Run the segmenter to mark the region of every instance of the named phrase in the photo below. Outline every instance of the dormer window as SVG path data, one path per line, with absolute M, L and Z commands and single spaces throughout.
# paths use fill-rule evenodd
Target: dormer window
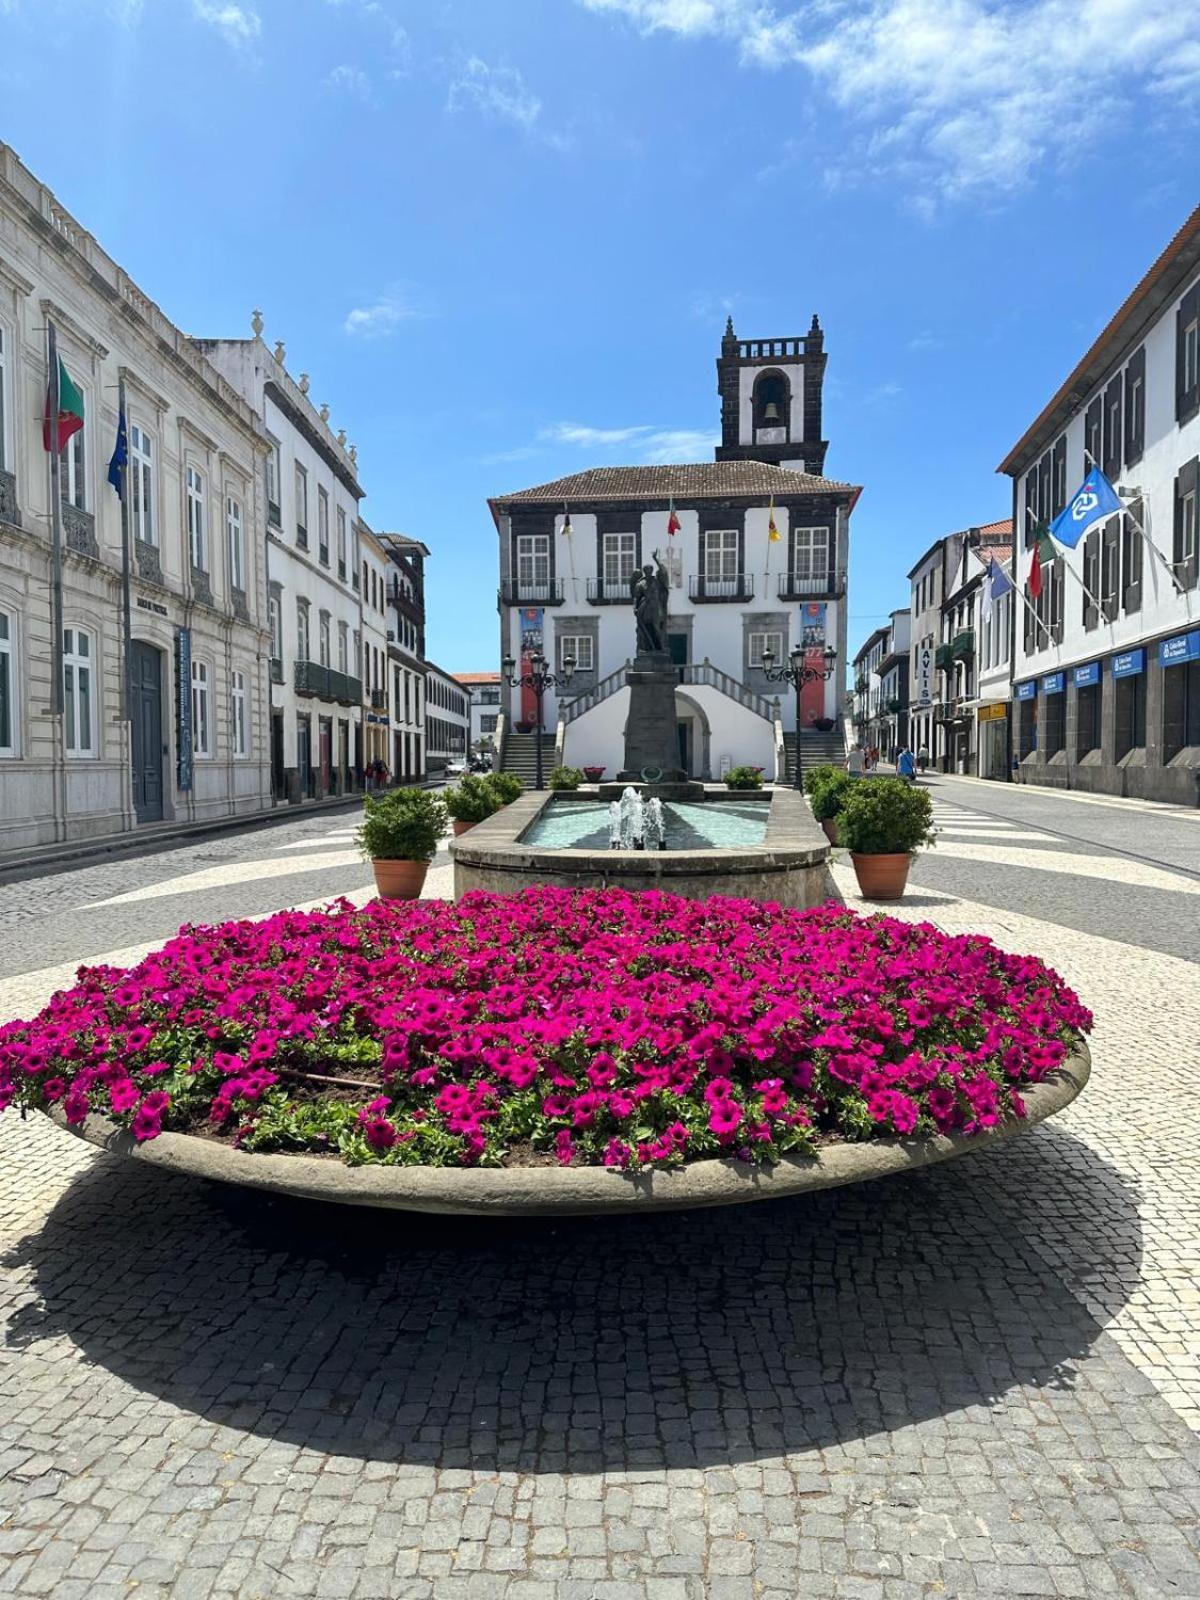
M 789 437 L 791 395 L 788 380 L 780 371 L 768 371 L 759 375 L 755 383 L 753 394 L 754 442 L 786 442 Z

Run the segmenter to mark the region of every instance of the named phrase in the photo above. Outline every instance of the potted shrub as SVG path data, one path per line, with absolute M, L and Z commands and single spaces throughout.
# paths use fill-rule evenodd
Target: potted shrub
M 601 779 L 606 769 L 604 766 L 596 766 L 586 766 L 582 769 L 586 779 L 590 783 L 598 783 Z
M 841 843 L 850 851 L 861 894 L 868 899 L 898 900 L 903 894 L 913 853 L 922 846 L 935 843 L 930 794 L 897 778 L 879 778 L 869 782 L 853 782 L 838 812 L 838 830 Z
M 818 732 L 827 733 L 833 731 L 835 724 L 834 719 L 829 717 L 820 717 L 813 720 L 813 726 Z
M 429 864 L 445 831 L 448 813 L 443 800 L 431 791 L 417 788 L 402 788 L 380 796 L 365 796 L 363 821 L 357 833 L 357 840 L 364 855 L 372 861 L 378 892 L 381 899 L 415 899 L 420 896 Z
M 534 730 L 534 723 L 525 719 L 514 723 L 514 731 L 519 734 L 531 734 Z
M 512 773 L 493 772 L 483 780 L 498 797 L 501 806 L 506 805 L 517 799 L 523 791 L 522 779 Z
M 548 788 L 553 791 L 573 791 L 578 789 L 583 780 L 584 775 L 581 769 L 564 765 L 554 768 L 548 777 Z
M 732 767 L 725 777 L 724 782 L 729 790 L 755 790 L 763 787 L 762 767 L 747 765 Z
M 805 786 L 812 812 L 830 843 L 835 845 L 839 843 L 838 817 L 847 796 L 858 781 L 843 769 L 829 766 L 815 769 L 813 774 L 806 775 Z
M 505 802 L 498 794 L 488 778 L 472 774 L 465 774 L 457 786 L 446 791 L 442 798 L 453 823 L 454 835 L 459 836 L 500 809 Z

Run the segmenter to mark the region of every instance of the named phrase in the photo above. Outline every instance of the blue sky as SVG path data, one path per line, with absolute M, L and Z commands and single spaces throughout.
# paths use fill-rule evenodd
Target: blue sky
M 904 571 L 941 532 L 1008 514 L 1008 487 L 993 468 L 1200 197 L 1200 9 L 1171 0 L 339 0 L 0 0 L 0 134 L 180 326 L 199 335 L 246 335 L 253 306 L 359 448 L 368 519 L 430 544 L 429 648 L 452 671 L 494 665 L 496 556 L 486 497 L 595 464 L 710 458 L 718 418 L 714 363 L 727 311 L 744 338 L 802 333 L 816 310 L 827 332 L 827 472 L 867 487 L 852 522 L 851 643 L 907 599 Z

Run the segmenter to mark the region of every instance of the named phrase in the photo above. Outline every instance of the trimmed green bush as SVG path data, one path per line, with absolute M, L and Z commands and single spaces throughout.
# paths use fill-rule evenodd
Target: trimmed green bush
M 828 764 L 821 764 L 806 768 L 803 774 L 803 786 L 805 794 L 811 798 L 817 790 L 834 778 L 845 776 L 844 768 L 838 765 Z
M 584 780 L 584 775 L 581 769 L 564 765 L 555 768 L 550 774 L 548 780 L 549 789 L 555 791 L 572 791 L 578 789 Z
M 752 790 L 761 788 L 763 784 L 762 772 L 759 768 L 747 765 L 733 767 L 726 775 L 724 781 L 727 787 L 732 790 Z
M 485 820 L 501 808 L 504 803 L 495 791 L 488 778 L 474 774 L 465 774 L 457 786 L 446 791 L 442 797 L 449 815 L 455 820 L 475 824 Z
M 501 805 L 506 805 L 517 799 L 523 791 L 523 782 L 517 775 L 501 772 L 494 772 L 483 779 L 500 799 Z
M 829 775 L 824 782 L 809 791 L 808 796 L 814 818 L 818 821 L 831 821 L 839 817 L 847 795 L 863 781 L 838 768 L 829 768 Z
M 442 799 L 431 791 L 419 788 L 401 788 L 379 796 L 365 796 L 364 801 L 364 817 L 356 836 L 362 854 L 372 860 L 395 860 L 428 861 L 433 857 L 446 830 L 448 817 L 447 808 Z
M 935 843 L 931 799 L 927 790 L 914 787 L 897 778 L 854 779 L 837 815 L 839 842 L 854 854 L 910 854 L 921 847 Z

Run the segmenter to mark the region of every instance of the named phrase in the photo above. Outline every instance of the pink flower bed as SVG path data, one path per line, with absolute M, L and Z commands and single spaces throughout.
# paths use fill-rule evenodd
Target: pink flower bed
M 1034 957 L 1006 955 L 983 937 L 957 937 L 880 916 L 863 918 L 833 904 L 802 913 L 740 900 L 691 901 L 663 894 L 533 888 L 511 898 L 475 892 L 461 901 L 377 902 L 186 930 L 132 970 L 88 967 L 33 1020 L 0 1026 L 0 1106 L 59 1107 L 71 1124 L 100 1111 L 147 1141 L 167 1128 L 231 1139 L 246 1149 L 329 1152 L 350 1161 L 452 1165 L 552 1162 L 634 1169 L 721 1155 L 762 1163 L 832 1140 L 985 1130 L 1024 1112 L 1020 1089 L 1053 1073 L 1092 1017 L 1056 974 Z

